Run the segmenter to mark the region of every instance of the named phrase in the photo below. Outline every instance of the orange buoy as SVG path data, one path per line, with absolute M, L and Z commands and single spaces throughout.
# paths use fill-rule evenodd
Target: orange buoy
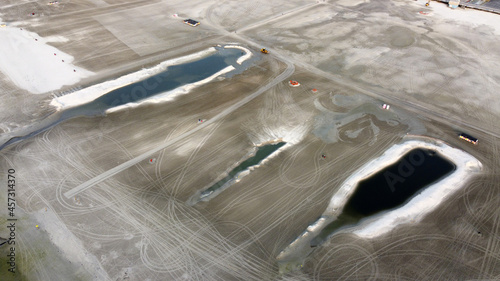
M 312 92 L 316 93 L 317 91 L 317 89 L 315 88 L 311 90 L 313 91 Z

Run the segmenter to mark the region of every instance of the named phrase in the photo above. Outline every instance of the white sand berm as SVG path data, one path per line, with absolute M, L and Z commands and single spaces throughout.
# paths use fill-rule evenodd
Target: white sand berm
M 83 78 L 93 75 L 94 73 L 73 65 L 74 58 L 52 46 L 48 45 L 49 42 L 64 42 L 68 40 L 63 37 L 57 36 L 46 38 L 42 38 L 38 34 L 13 26 L 0 27 L 0 71 L 10 78 L 13 83 L 20 88 L 35 94 L 39 94 L 48 92 L 59 89 L 65 85 L 72 85 L 78 82 Z

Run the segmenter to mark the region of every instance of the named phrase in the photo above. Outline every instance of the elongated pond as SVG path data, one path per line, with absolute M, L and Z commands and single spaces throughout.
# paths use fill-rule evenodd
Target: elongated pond
M 233 48 L 215 47 L 216 52 L 206 57 L 193 61 L 181 64 L 169 66 L 165 71 L 148 78 L 113 90 L 103 95 L 88 103 L 55 113 L 33 126 L 31 131 L 26 132 L 23 136 L 17 136 L 0 145 L 0 149 L 10 144 L 35 135 L 59 123 L 72 118 L 83 116 L 95 116 L 104 115 L 108 109 L 130 103 L 136 103 L 162 93 L 170 91 L 182 86 L 187 85 L 201 81 L 219 72 L 229 66 L 233 66 L 233 70 L 225 74 L 226 78 L 242 72 L 256 59 L 245 60 L 241 65 L 236 62 L 244 53 L 239 49 Z
M 216 193 L 220 193 L 237 179 L 239 174 L 247 169 L 252 166 L 258 165 L 261 161 L 268 157 L 277 150 L 286 144 L 285 142 L 280 142 L 276 144 L 270 144 L 262 146 L 257 148 L 257 152 L 251 157 L 247 159 L 240 164 L 229 172 L 228 175 L 211 186 L 201 193 L 200 198 L 202 200 L 205 198 L 214 196 Z
M 96 106 L 101 110 L 105 110 L 117 106 L 132 102 L 137 102 L 155 95 L 175 89 L 181 86 L 197 82 L 205 79 L 220 71 L 228 66 L 239 67 L 235 62 L 241 55 L 242 50 L 236 49 L 232 49 L 218 48 L 217 52 L 209 56 L 196 61 L 186 63 L 178 65 L 169 66 L 167 70 L 151 77 L 145 80 L 128 85 L 110 92 L 94 100 L 91 105 Z

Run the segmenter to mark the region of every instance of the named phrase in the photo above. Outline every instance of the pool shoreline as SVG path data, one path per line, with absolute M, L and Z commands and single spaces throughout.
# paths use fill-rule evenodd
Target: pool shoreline
M 84 105 L 104 96 L 113 91 L 132 84 L 144 81 L 167 70 L 171 66 L 175 66 L 191 62 L 205 58 L 216 53 L 218 48 L 226 49 L 233 48 L 240 49 L 246 53 L 239 58 L 236 63 L 240 64 L 252 57 L 252 52 L 248 49 L 244 47 L 236 45 L 230 45 L 222 46 L 218 45 L 192 54 L 172 59 L 162 62 L 155 66 L 147 68 L 121 76 L 115 79 L 110 80 L 81 89 L 59 97 L 55 97 L 49 104 L 56 108 L 57 112 Z M 183 85 L 168 92 L 176 91 L 176 93 L 183 92 L 189 92 L 192 88 L 200 86 L 211 81 L 217 77 L 234 70 L 225 68 L 224 71 L 219 71 L 217 76 L 207 79 L 202 79 L 202 81 Z M 133 103 L 139 105 L 147 99 Z M 112 112 L 114 108 L 109 108 L 110 112 Z M 157 103 L 166 99 L 156 101 Z
M 277 260 L 282 268 L 296 267 L 314 250 L 310 243 L 320 234 L 323 229 L 336 220 L 341 215 L 345 205 L 354 192 L 358 182 L 372 176 L 386 167 L 399 161 L 402 156 L 414 149 L 419 148 L 435 150 L 444 158 L 456 165 L 456 170 L 447 176 L 424 188 L 401 206 L 371 216 L 360 221 L 357 225 L 339 229 L 331 234 L 344 232 L 351 233 L 364 238 L 374 238 L 388 233 L 400 224 L 419 223 L 425 215 L 432 211 L 449 197 L 463 187 L 466 182 L 475 174 L 482 170 L 481 162 L 469 154 L 459 149 L 451 147 L 443 141 L 422 136 L 406 135 L 402 142 L 391 147 L 380 156 L 366 163 L 345 180 L 339 189 L 332 197 L 328 206 L 319 219 L 312 223 L 277 256 Z

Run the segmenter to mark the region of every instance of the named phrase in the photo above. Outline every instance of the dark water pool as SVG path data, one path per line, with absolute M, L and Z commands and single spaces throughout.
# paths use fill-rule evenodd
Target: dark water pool
M 372 176 L 359 182 L 354 192 L 347 202 L 343 209 L 342 214 L 334 221 L 324 228 L 321 232 L 313 241 L 310 245 L 315 246 L 323 241 L 334 232 L 340 228 L 358 223 L 361 220 L 370 216 L 402 206 L 414 196 L 431 184 L 445 177 L 455 170 L 456 166 L 438 153 L 432 150 L 418 148 L 412 150 L 403 156 L 398 162 L 386 167 Z

